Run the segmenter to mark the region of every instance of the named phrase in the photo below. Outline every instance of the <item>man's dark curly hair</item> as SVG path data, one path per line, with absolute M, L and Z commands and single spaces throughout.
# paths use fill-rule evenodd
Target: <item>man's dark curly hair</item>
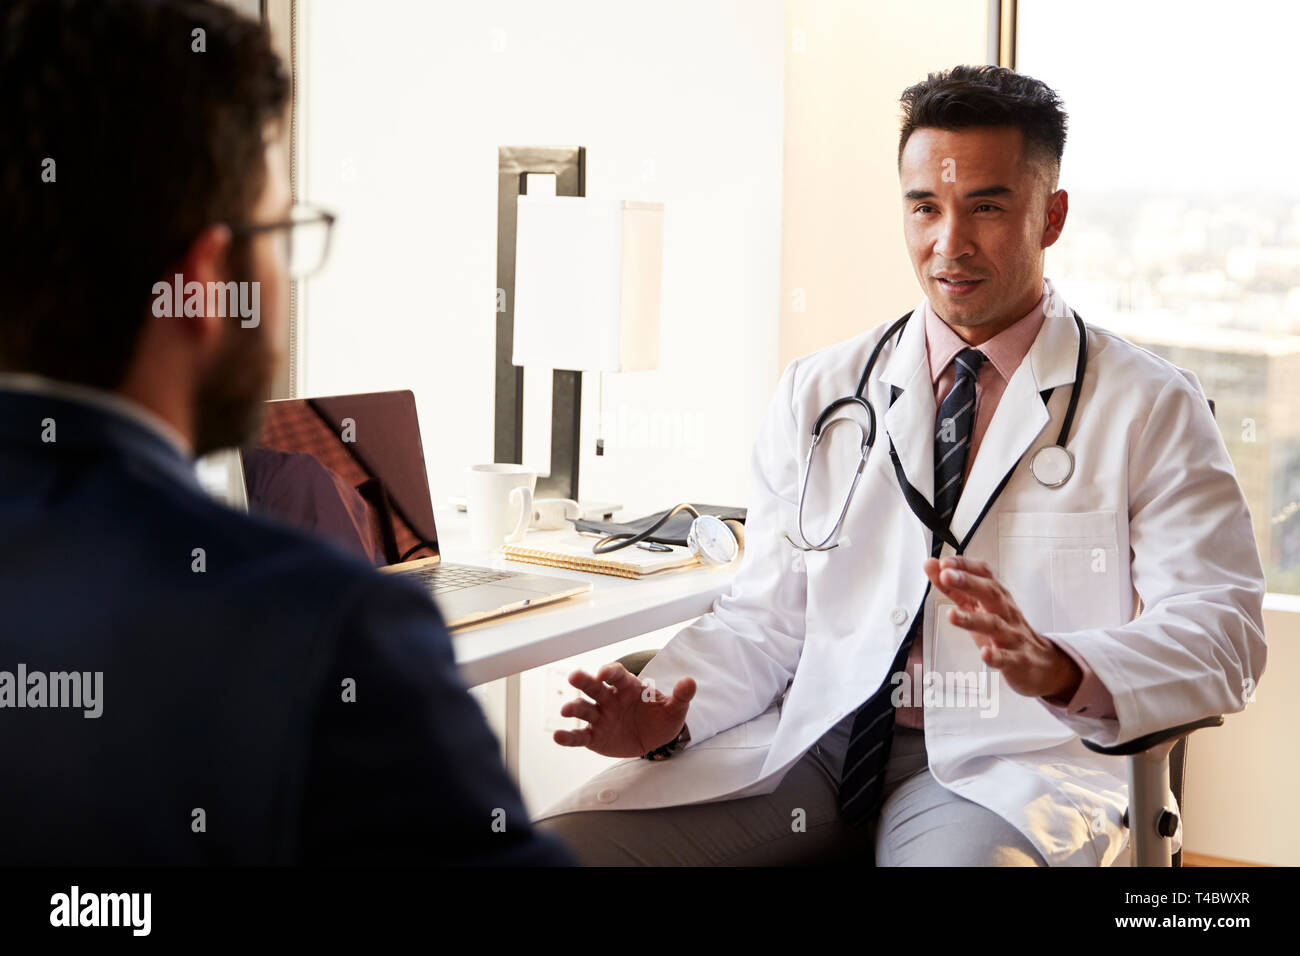
M 282 120 L 290 84 L 263 25 L 208 0 L 3 0 L 0 4 L 0 270 L 0 369 L 26 371 L 104 388 L 119 386 L 128 368 L 153 296 L 153 286 L 206 226 L 244 221 L 265 187 L 265 131 Z M 196 51 L 196 30 L 202 30 L 203 53 Z
M 906 89 L 901 96 L 902 118 L 898 155 L 900 165 L 906 143 L 916 129 L 928 127 L 952 131 L 982 127 L 1013 127 L 1021 130 L 1028 153 L 1051 164 L 1051 181 L 1055 183 L 1065 145 L 1068 119 L 1058 95 L 1040 80 L 997 66 L 977 66 L 961 65 L 942 72 L 929 74 L 925 80 Z

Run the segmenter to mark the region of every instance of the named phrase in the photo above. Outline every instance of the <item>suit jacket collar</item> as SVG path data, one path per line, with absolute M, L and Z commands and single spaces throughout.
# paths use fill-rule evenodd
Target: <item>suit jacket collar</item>
M 65 450 L 97 451 L 131 460 L 162 473 L 183 484 L 200 489 L 192 460 L 159 433 L 133 418 L 101 405 L 80 401 L 67 396 L 7 388 L 0 384 L 0 445 L 41 446 L 56 455 Z

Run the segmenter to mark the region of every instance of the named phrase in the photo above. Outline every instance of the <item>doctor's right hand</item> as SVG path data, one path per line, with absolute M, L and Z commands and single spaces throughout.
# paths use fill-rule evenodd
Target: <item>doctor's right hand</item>
M 690 677 L 680 678 L 669 697 L 640 680 L 616 662 L 602 668 L 594 677 L 582 671 L 575 671 L 569 678 L 569 683 L 592 699 L 571 701 L 561 707 L 560 716 L 580 718 L 588 723 L 587 728 L 571 731 L 557 730 L 552 737 L 558 745 L 573 747 L 584 746 L 597 753 L 611 757 L 639 757 L 674 740 L 684 725 L 689 703 L 696 691 L 696 682 Z

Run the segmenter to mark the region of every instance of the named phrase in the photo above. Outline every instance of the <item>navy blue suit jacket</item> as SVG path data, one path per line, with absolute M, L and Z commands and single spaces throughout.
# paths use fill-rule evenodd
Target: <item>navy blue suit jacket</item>
M 16 673 L 102 672 L 102 715 L 87 719 L 84 709 L 0 706 L 0 864 L 243 864 L 348 863 L 561 864 L 573 862 L 564 847 L 533 829 L 481 710 L 458 676 L 447 631 L 427 591 L 291 529 L 230 510 L 202 493 L 185 458 L 153 430 L 110 410 L 53 397 L 0 389 L 0 672 Z

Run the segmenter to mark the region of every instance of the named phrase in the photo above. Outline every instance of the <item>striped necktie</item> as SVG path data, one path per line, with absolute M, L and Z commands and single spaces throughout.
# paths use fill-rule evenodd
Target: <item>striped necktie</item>
M 859 709 L 853 723 L 841 778 L 839 801 L 842 820 L 856 826 L 872 817 L 879 809 L 882 800 L 884 773 L 892 742 L 895 712 L 890 700 L 893 688 L 890 677 L 904 669 L 913 642 L 923 621 L 923 614 L 918 612 L 881 686 Z M 975 349 L 965 348 L 955 356 L 956 374 L 954 384 L 938 410 L 934 443 L 935 480 L 934 506 L 940 522 L 950 522 L 962 489 L 975 418 L 976 405 L 975 382 L 986 355 Z M 942 550 L 942 539 L 934 535 L 931 556 L 938 557 Z

